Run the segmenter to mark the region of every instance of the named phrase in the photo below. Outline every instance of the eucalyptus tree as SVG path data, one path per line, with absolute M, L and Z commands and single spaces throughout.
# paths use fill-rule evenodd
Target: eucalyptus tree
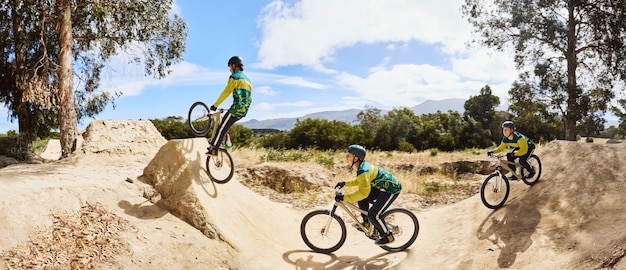
M 3 93 L 0 101 L 4 102 L 20 124 L 20 131 L 26 130 L 21 119 L 35 108 L 40 111 L 57 114 L 63 157 L 67 157 L 73 150 L 78 120 L 84 117 L 97 115 L 112 101 L 117 93 L 104 92 L 99 89 L 102 72 L 114 55 L 126 54 L 129 63 L 143 64 L 145 74 L 159 78 L 165 77 L 170 71 L 170 67 L 181 60 L 187 34 L 187 24 L 177 15 L 172 13 L 172 0 L 133 1 L 125 0 L 94 1 L 82 0 L 7 0 L 0 4 L 0 13 L 5 19 L 1 22 L 0 35 L 4 36 L 2 47 L 7 63 L 2 63 L 2 76 L 10 76 L 7 83 L 13 89 Z
M 500 100 L 498 96 L 493 95 L 490 86 L 487 85 L 480 89 L 480 94 L 476 96 L 471 96 L 464 104 L 464 110 L 465 108 L 464 116 L 472 118 L 479 123 L 478 127 L 489 131 L 490 135 L 487 136 L 493 140 L 500 138 L 500 123 L 495 122 L 496 108 L 500 103 Z
M 617 129 L 617 133 L 622 136 L 626 136 L 626 98 L 622 98 L 617 100 L 618 106 L 613 105 L 610 109 L 612 113 L 616 115 L 619 119 L 619 123 Z
M 576 140 L 576 124 L 584 115 L 580 102 L 582 97 L 591 89 L 603 89 L 611 93 L 615 91 L 614 82 L 626 80 L 626 57 L 623 53 L 626 33 L 626 2 L 609 0 L 465 0 L 461 10 L 479 35 L 474 42 L 499 50 L 514 49 L 516 66 L 521 70 L 541 65 L 548 74 L 538 74 L 540 82 L 530 90 L 550 92 L 552 97 L 561 96 L 562 100 L 553 100 L 551 105 L 555 107 L 562 105 L 562 114 L 565 130 L 565 140 Z M 551 78 L 550 83 L 543 81 Z

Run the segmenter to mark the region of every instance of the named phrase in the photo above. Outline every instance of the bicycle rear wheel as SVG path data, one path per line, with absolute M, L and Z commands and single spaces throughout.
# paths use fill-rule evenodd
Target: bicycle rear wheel
M 190 108 L 188 114 L 187 122 L 193 134 L 199 137 L 204 137 L 209 131 L 211 124 L 210 110 L 206 104 L 200 101 L 193 103 Z
M 417 217 L 408 209 L 400 208 L 395 208 L 387 211 L 381 216 L 384 221 L 392 233 L 395 239 L 394 241 L 384 246 L 381 246 L 382 249 L 394 252 L 405 250 L 414 243 L 419 233 L 419 225 Z
M 484 181 L 481 187 L 480 193 L 483 204 L 488 208 L 492 209 L 496 209 L 502 206 L 506 201 L 509 195 L 510 191 L 510 185 L 508 180 L 497 173 L 495 173 L 488 176 Z
M 231 155 L 227 150 L 223 148 L 219 148 L 217 155 L 214 156 L 208 155 L 206 159 L 206 166 L 207 172 L 211 180 L 218 184 L 222 184 L 230 181 L 234 174 L 234 163 L 233 159 Z
M 316 252 L 328 254 L 337 250 L 344 244 L 347 236 L 346 226 L 343 220 L 338 216 L 334 214 L 330 215 L 329 210 L 314 210 L 306 215 L 301 222 L 300 229 L 301 236 L 306 245 L 314 251 Z
M 534 185 L 539 179 L 541 175 L 542 171 L 542 166 L 539 157 L 533 154 L 526 160 L 535 171 L 535 175 L 532 175 L 534 176 L 529 178 L 523 177 L 522 179 L 525 184 L 530 185 Z M 528 173 L 526 169 L 522 167 L 522 168 L 521 172 L 523 176 L 528 175 Z

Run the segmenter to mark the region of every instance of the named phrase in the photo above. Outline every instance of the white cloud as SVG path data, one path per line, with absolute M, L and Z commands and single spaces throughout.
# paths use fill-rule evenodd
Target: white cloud
M 485 83 L 478 81 L 463 81 L 460 76 L 452 72 L 436 67 L 428 65 L 395 65 L 390 68 L 377 70 L 371 73 L 366 77 L 360 77 L 355 75 L 344 73 L 336 77 L 338 84 L 353 90 L 358 96 L 358 98 L 368 100 L 362 103 L 376 103 L 390 107 L 397 106 L 414 106 L 427 99 L 433 100 L 437 100 L 449 98 L 467 98 L 471 95 L 478 94 L 479 89 L 483 87 Z M 348 98 L 345 100 L 352 100 Z
M 267 86 L 261 86 L 259 87 L 254 87 L 254 91 L 255 95 L 257 93 L 264 95 L 271 96 L 273 96 L 277 94 L 277 91 L 273 90 L 271 87 Z
M 300 77 L 286 77 L 275 81 L 278 83 L 289 85 L 299 86 L 316 89 L 323 89 L 328 88 L 324 85 L 308 81 Z
M 279 103 L 270 103 L 264 102 L 257 104 L 253 105 L 255 110 L 265 110 L 263 111 L 272 110 L 281 107 L 309 107 L 315 105 L 311 102 L 307 101 L 295 101 L 297 102 Z
M 333 61 L 333 55 L 336 50 L 360 43 L 395 42 L 405 42 L 416 40 L 429 44 L 441 43 L 445 52 L 454 53 L 465 50 L 463 45 L 470 27 L 460 14 L 461 0 L 447 1 L 416 1 L 394 0 L 383 1 L 373 0 L 303 0 L 290 4 L 280 0 L 276 0 L 265 7 L 259 19 L 259 26 L 263 30 L 258 52 L 259 67 L 270 69 L 275 67 L 289 65 L 302 65 L 322 69 L 318 65 Z

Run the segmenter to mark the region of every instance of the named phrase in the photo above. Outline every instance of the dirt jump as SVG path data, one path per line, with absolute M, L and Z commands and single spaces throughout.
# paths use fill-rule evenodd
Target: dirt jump
M 512 182 L 510 197 L 502 208 L 493 211 L 483 205 L 478 194 L 455 204 L 414 211 L 420 221 L 420 233 L 415 243 L 406 251 L 389 254 L 349 225 L 346 243 L 335 253 L 317 254 L 304 245 L 299 233 L 300 222 L 307 212 L 321 207 L 312 205 L 310 210 L 297 210 L 289 204 L 275 202 L 241 184 L 238 174 L 227 184 L 215 184 L 207 177 L 204 165 L 207 143 L 205 139 L 186 139 L 166 141 L 149 121 L 93 121 L 84 133 L 80 149 L 69 158 L 41 164 L 16 164 L 0 169 L 0 256 L 0 269 L 48 268 L 55 269 L 251 269 L 626 269 L 623 259 L 626 251 L 626 196 L 622 194 L 626 186 L 626 144 L 596 144 L 552 140 L 539 154 L 543 164 L 543 173 L 538 184 L 529 187 L 520 181 Z

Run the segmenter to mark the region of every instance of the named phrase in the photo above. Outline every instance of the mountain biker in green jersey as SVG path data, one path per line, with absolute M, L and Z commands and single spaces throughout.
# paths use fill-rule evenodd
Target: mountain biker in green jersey
M 395 240 L 391 232 L 381 225 L 382 220 L 380 215 L 385 212 L 394 200 L 398 197 L 402 187 L 401 183 L 389 172 L 377 166 L 365 162 L 366 151 L 364 147 L 359 145 L 350 145 L 347 150 L 347 154 L 346 158 L 351 170 L 356 167 L 357 175 L 356 179 L 346 182 L 338 182 L 335 187 L 341 188 L 344 186 L 358 186 L 358 190 L 351 194 L 341 195 L 337 195 L 334 200 L 338 201 L 357 202 L 360 209 L 367 211 L 367 215 L 362 214 L 363 220 L 363 225 L 368 229 L 371 223 L 380 234 L 380 237 L 374 241 L 378 245 L 384 245 L 392 242 Z M 352 225 L 360 230 L 359 226 L 356 223 Z
M 507 160 L 510 162 L 514 162 L 514 160 L 519 158 L 519 163 L 528 171 L 528 175 L 526 177 L 530 178 L 534 176 L 535 172 L 527 161 L 528 158 L 536 148 L 535 144 L 526 136 L 515 130 L 515 124 L 511 121 L 505 121 L 502 125 L 503 138 L 499 146 L 495 149 L 487 153 L 489 157 L 495 153 L 499 153 L 506 149 L 513 149 L 513 151 L 507 153 Z M 516 166 L 512 165 L 508 166 L 514 171 L 516 170 Z M 518 180 L 513 174 L 510 178 L 512 180 Z
M 252 83 L 243 72 L 244 68 L 242 57 L 234 56 L 229 59 L 228 64 L 230 75 L 226 86 L 216 101 L 210 108 L 211 111 L 215 111 L 220 104 L 232 93 L 233 103 L 223 118 L 217 130 L 210 141 L 210 146 L 206 149 L 208 150 L 207 155 L 216 155 L 219 145 L 224 139 L 225 135 L 233 124 L 247 115 L 251 102 Z

